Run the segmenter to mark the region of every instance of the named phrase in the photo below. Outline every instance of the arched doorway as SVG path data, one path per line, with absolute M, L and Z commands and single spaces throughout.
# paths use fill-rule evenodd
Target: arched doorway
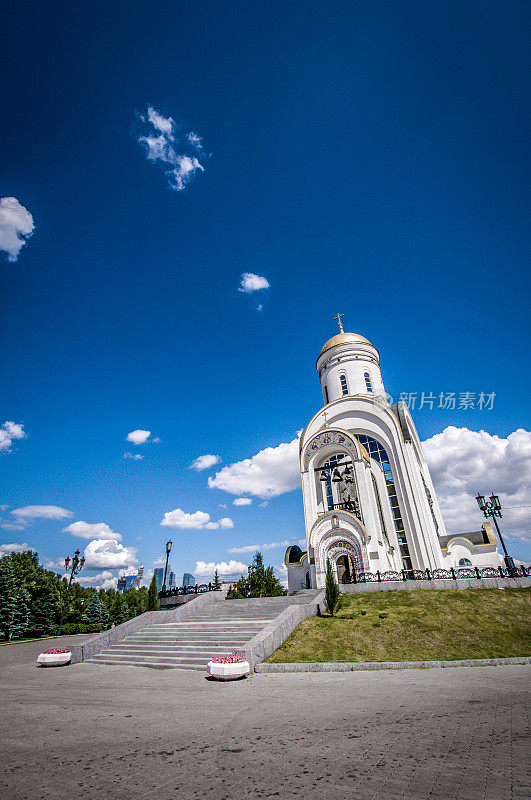
M 340 555 L 336 560 L 337 580 L 339 584 L 344 584 L 352 582 L 353 572 L 353 567 L 351 558 L 346 555 Z

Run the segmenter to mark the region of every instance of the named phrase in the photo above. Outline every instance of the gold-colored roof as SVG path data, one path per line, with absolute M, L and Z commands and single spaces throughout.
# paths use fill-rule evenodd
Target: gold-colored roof
M 360 344 L 358 343 L 368 344 L 372 346 L 370 341 L 363 336 L 355 333 L 341 332 L 330 339 L 325 343 L 319 355 L 319 357 L 333 347 L 344 344 Z

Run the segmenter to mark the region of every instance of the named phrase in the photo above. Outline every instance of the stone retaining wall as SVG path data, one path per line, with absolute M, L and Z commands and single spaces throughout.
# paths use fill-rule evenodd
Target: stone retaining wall
M 234 654 L 245 658 L 249 663 L 252 669 L 271 655 L 286 641 L 289 636 L 301 622 L 319 613 L 319 604 L 324 602 L 324 591 L 309 601 L 301 599 L 301 604 L 295 604 L 288 607 L 265 627 L 242 648 L 234 651 Z
M 497 589 L 531 587 L 531 576 L 526 577 L 510 578 L 456 579 L 414 580 L 385 581 L 379 582 L 375 581 L 351 584 L 341 584 L 339 587 L 342 593 L 351 593 L 385 591 L 418 590 L 465 589 L 469 588 L 482 589 Z

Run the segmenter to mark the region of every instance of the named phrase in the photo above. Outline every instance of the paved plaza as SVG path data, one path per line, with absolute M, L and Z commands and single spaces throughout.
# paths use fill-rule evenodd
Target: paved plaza
M 279 798 L 323 798 L 327 800 L 484 800 L 529 799 L 528 694 L 530 667 L 516 666 L 346 673 L 256 675 L 245 681 L 222 683 L 207 680 L 201 672 L 87 664 L 44 670 L 34 665 L 43 644 L 32 643 L 0 647 L 0 683 L 3 706 L 0 795 L 2 799 L 86 798 L 136 800 Z M 64 646 L 64 641 L 46 641 L 47 647 Z

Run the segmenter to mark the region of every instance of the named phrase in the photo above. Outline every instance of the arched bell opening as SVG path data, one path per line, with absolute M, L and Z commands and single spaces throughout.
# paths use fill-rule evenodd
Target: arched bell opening
M 351 456 L 344 452 L 338 452 L 328 457 L 321 465 L 314 468 L 315 479 L 317 486 L 317 495 L 324 511 L 339 510 L 349 511 L 360 518 L 360 509 L 353 462 Z

